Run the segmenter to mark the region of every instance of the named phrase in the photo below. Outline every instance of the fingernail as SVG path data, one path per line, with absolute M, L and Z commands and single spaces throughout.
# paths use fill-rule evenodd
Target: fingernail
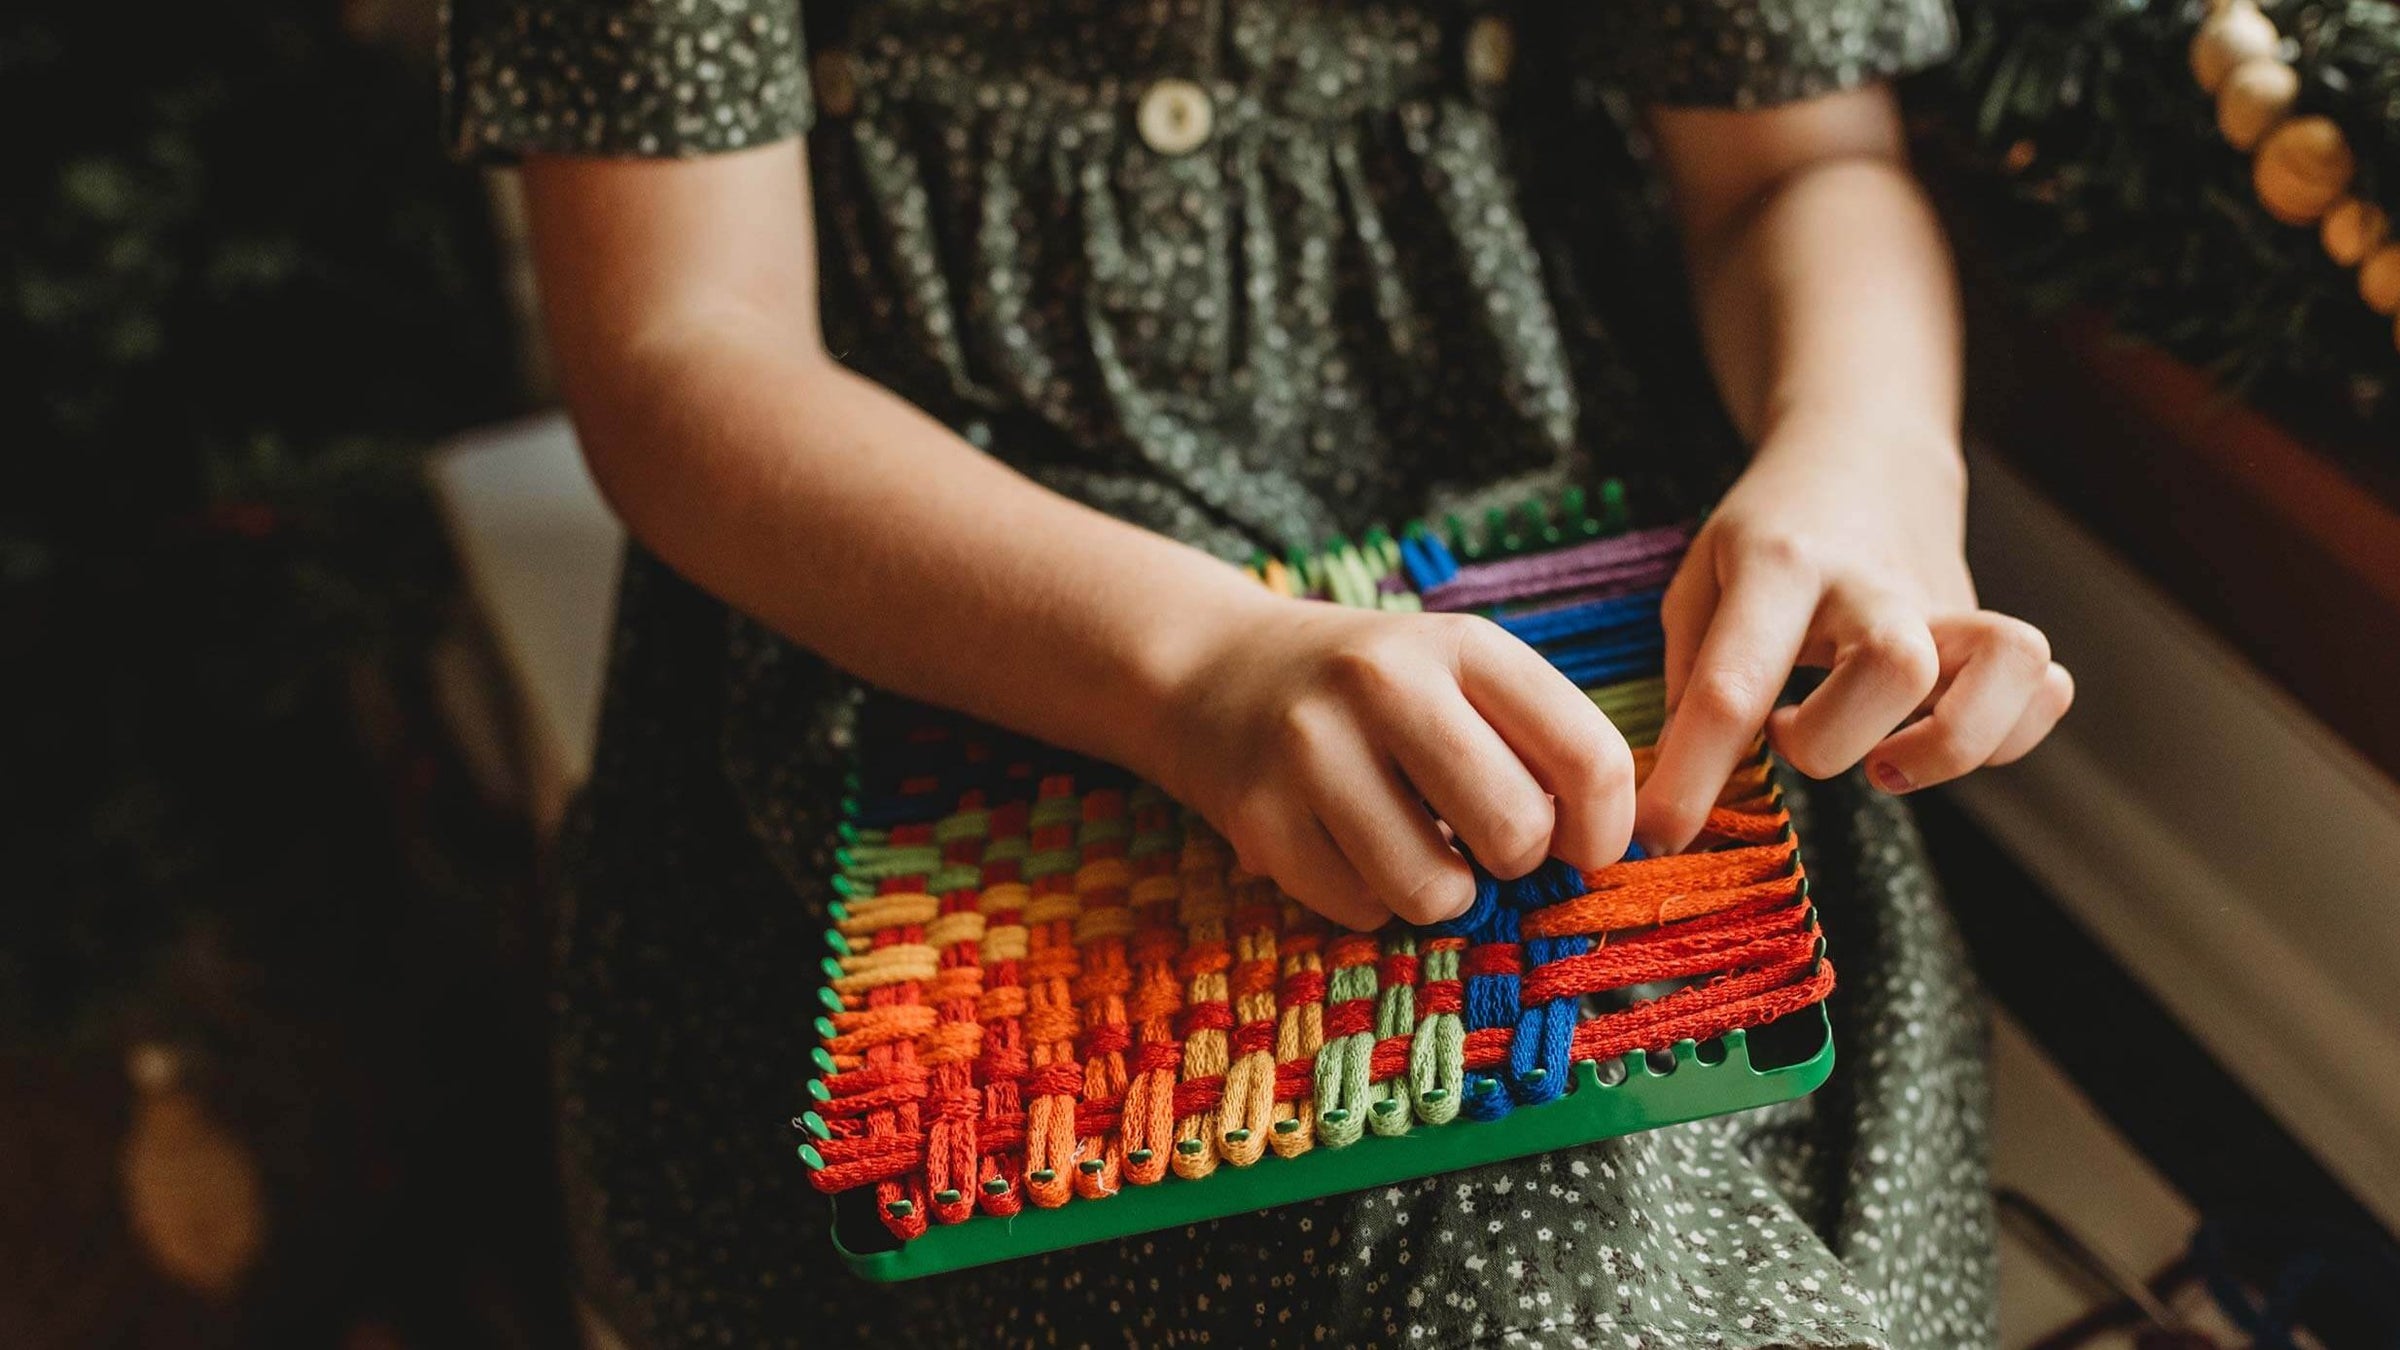
M 1898 794 L 1907 792 L 1911 786 L 1909 779 L 1895 766 L 1887 762 L 1878 762 L 1871 766 L 1870 773 L 1876 784 L 1888 793 Z

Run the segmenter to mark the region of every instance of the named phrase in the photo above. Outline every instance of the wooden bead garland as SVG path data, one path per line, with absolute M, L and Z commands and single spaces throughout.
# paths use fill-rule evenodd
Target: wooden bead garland
M 2260 201 L 2272 216 L 2291 226 L 2317 223 L 2346 193 L 2355 172 L 2355 158 L 2341 130 L 2328 117 L 2310 116 L 2286 121 L 2267 134 L 2258 149 L 2254 163 L 2254 186 Z
M 2300 77 L 2293 68 L 2271 57 L 2256 57 L 2243 61 L 2228 75 L 2218 91 L 2218 125 L 2226 141 L 2238 150 L 2249 152 L 2288 115 L 2300 92 Z
M 2321 241 L 2326 252 L 2338 265 L 2356 267 L 2388 241 L 2390 234 L 2390 219 L 2380 207 L 2356 198 L 2347 198 L 2327 213 L 2321 228 Z
M 2379 314 L 2391 315 L 2400 312 L 2400 245 L 2387 244 L 2370 254 L 2358 271 L 2358 287 L 2362 299 Z
M 2275 57 L 2281 38 L 2272 22 L 2249 0 L 2233 0 L 2215 11 L 2199 28 L 2190 47 L 2190 61 L 2194 75 L 2204 91 L 2214 95 L 2235 67 L 2250 59 Z
M 2400 243 L 2392 242 L 2392 221 L 2384 208 L 2348 195 L 2357 170 L 2356 157 L 2339 125 L 2322 115 L 2291 116 L 2301 93 L 2301 75 L 2281 58 L 2282 35 L 2253 0 L 2212 0 L 2211 11 L 2195 32 L 2188 53 L 2196 82 L 2217 100 L 2217 127 L 2230 146 L 2253 155 L 2252 184 L 2260 204 L 2273 218 L 2292 226 L 2318 225 L 2325 253 L 2338 265 L 2359 268 L 2357 283 L 2362 298 L 2379 314 L 2400 314 Z M 2400 322 L 2395 322 L 2394 342 L 2400 348 Z

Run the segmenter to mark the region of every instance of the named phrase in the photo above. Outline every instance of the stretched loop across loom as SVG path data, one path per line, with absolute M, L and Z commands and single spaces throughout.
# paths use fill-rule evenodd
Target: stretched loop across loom
M 1823 1080 L 1831 1047 L 1796 1066 L 1753 1064 L 1742 1031 L 1818 1006 L 1832 985 L 1793 832 L 1760 746 L 1728 780 L 1692 851 L 1580 872 L 1557 861 L 1505 883 L 1478 869 L 1471 907 L 1449 925 L 1343 933 L 1233 864 L 1232 850 L 1201 821 L 1120 772 L 940 713 L 887 718 L 871 703 L 856 741 L 863 759 L 841 822 L 823 1001 L 800 1153 L 820 1190 L 859 1193 L 898 1250 L 856 1257 L 870 1271 L 919 1273 L 1156 1225 L 1193 1219 L 1788 1097 Z M 1683 536 L 1673 531 L 1611 536 L 1582 508 L 1553 517 L 1529 510 L 1510 535 L 1571 542 L 1552 554 L 1459 563 L 1431 532 L 1379 533 L 1259 569 L 1285 594 L 1396 609 L 1479 607 L 1588 690 L 1634 746 L 1637 778 L 1650 770 L 1662 710 L 1656 603 Z M 1596 1012 L 1601 996 L 1665 985 L 1672 991 Z M 1623 1056 L 1634 1071 L 1620 1087 L 1602 1084 L 1594 1066 Z M 1673 1048 L 1675 1071 L 1663 1077 L 1636 1053 Z M 1728 1054 L 1699 1062 L 1688 1043 L 1721 1037 Z

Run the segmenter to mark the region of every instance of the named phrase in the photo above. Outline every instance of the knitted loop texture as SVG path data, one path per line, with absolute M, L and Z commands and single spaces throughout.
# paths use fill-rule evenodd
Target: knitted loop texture
M 871 1187 L 883 1221 L 900 1240 L 975 1216 L 1104 1201 L 1122 1190 L 1326 1148 L 1376 1147 L 1375 1139 L 1429 1127 L 1470 1129 L 1569 1092 L 1575 1066 L 1761 1026 L 1823 1001 L 1831 987 L 1792 827 L 1759 746 L 1726 785 L 1700 839 L 1683 855 L 1628 859 L 1587 874 L 1556 860 L 1514 881 L 1481 870 L 1470 911 L 1445 925 L 1362 934 L 1336 929 L 1235 864 L 1231 848 L 1195 816 L 1121 772 L 930 709 L 874 700 L 857 735 L 859 768 L 843 835 L 811 1111 L 813 1183 L 828 1193 Z M 1525 555 L 1465 564 L 1422 529 L 1253 567 L 1270 588 L 1349 605 L 1485 613 L 1579 683 L 1636 747 L 1636 775 L 1647 773 L 1663 712 L 1659 602 L 1690 535 L 1670 527 L 1588 538 Z

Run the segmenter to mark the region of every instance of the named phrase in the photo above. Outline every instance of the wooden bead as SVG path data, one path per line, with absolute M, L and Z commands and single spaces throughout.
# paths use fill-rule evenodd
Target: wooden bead
M 2359 292 L 2363 300 L 2379 314 L 2392 315 L 2400 312 L 2400 244 L 2385 244 L 2367 257 L 2360 267 L 2357 280 Z
M 2197 29 L 2190 47 L 2191 70 L 2202 89 L 2214 95 L 2233 69 L 2246 60 L 2275 56 L 2280 44 L 2280 36 L 2271 20 L 2246 0 L 2238 0 L 2211 16 Z
M 2259 57 L 2243 61 L 2227 75 L 2217 94 L 2218 126 L 2226 141 L 2239 151 L 2250 152 L 2270 130 L 2286 117 L 2301 91 L 2298 72 L 2273 57 Z
M 2307 116 L 2283 122 L 2268 134 L 2257 149 L 2253 177 L 2256 194 L 2269 213 L 2288 225 L 2314 224 L 2346 193 L 2355 171 L 2355 158 L 2340 128 L 2325 116 Z
M 2321 233 L 2321 241 L 2329 257 L 2342 266 L 2356 266 L 2386 242 L 2390 233 L 2390 218 L 2381 208 L 2357 198 L 2347 198 L 2333 207 L 2324 218 Z
M 170 1089 L 145 1093 L 135 1100 L 131 1128 L 120 1149 L 118 1178 L 125 1221 L 154 1267 L 171 1281 L 199 1294 L 223 1297 L 238 1289 L 255 1265 L 264 1245 L 267 1223 L 264 1188 L 258 1162 L 240 1139 L 215 1120 L 192 1093 Z

